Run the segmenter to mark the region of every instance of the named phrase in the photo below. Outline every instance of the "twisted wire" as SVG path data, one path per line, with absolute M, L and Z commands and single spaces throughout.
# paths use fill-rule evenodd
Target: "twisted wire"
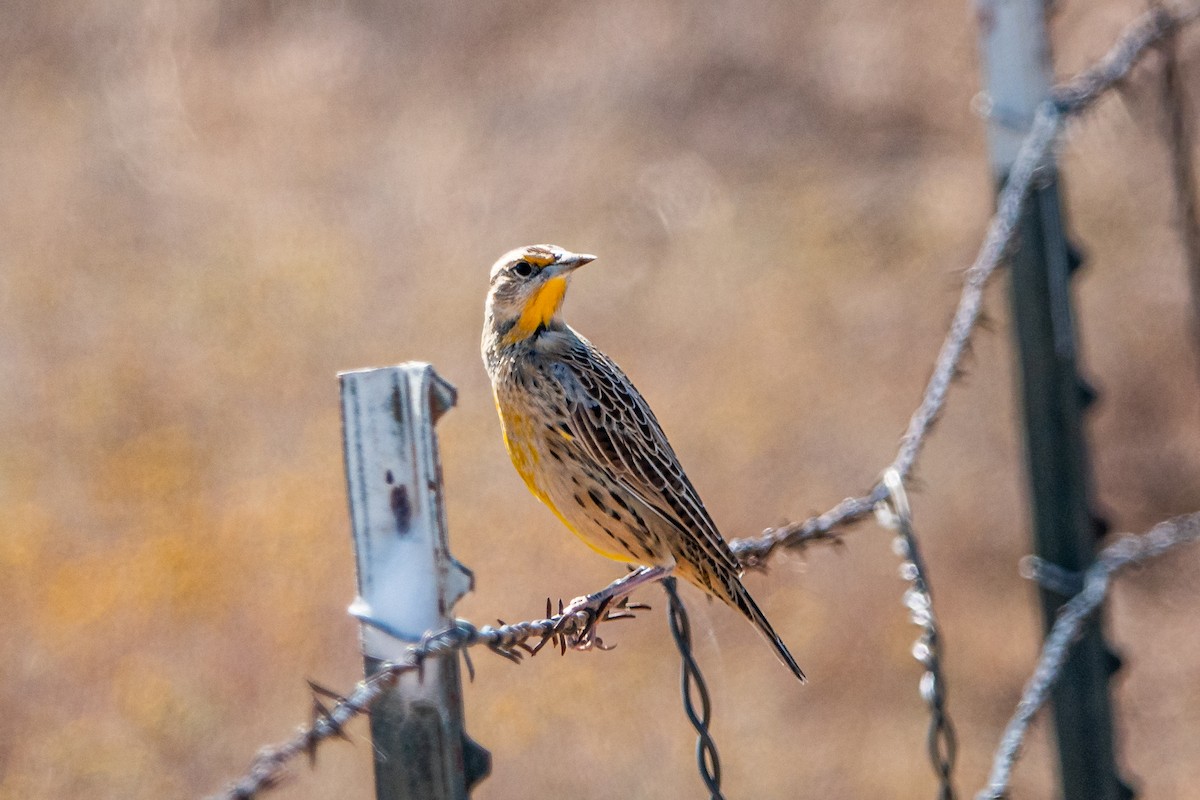
M 586 641 L 580 640 L 599 622 L 633 617 L 632 609 L 642 608 L 621 601 L 596 618 L 587 610 L 516 623 L 477 627 L 465 620 L 456 620 L 452 626 L 425 635 L 420 642 L 409 646 L 402 660 L 383 663 L 373 675 L 359 682 L 351 693 L 327 708 L 316 701 L 312 724 L 300 727 L 292 738 L 282 743 L 262 748 L 256 755 L 246 773 L 220 793 L 211 796 L 208 800 L 248 800 L 262 791 L 278 785 L 288 762 L 303 754 L 314 755 L 317 746 L 326 739 L 344 736 L 344 726 L 357 715 L 365 713 L 405 672 L 421 672 L 426 659 L 459 652 L 465 653 L 468 648 L 482 646 L 514 662 L 520 662 L 524 656 L 536 654 L 546 642 L 555 642 L 564 652 L 581 644 L 603 646 L 594 636 Z M 473 675 L 473 667 L 468 659 L 468 669 Z
M 903 480 L 908 478 L 927 436 L 941 414 L 949 390 L 982 309 L 984 289 L 1012 244 L 1026 199 L 1046 161 L 1066 117 L 1082 113 L 1126 77 L 1151 46 L 1200 15 L 1200 8 L 1177 13 L 1160 8 L 1148 11 L 1132 23 L 1108 52 L 1095 64 L 1053 91 L 1052 100 L 1042 104 L 1013 164 L 977 256 L 965 274 L 959 302 L 918 408 L 912 413 L 896 455 L 887 468 L 896 469 Z M 765 530 L 760 536 L 731 541 L 731 546 L 742 564 L 749 568 L 762 566 L 778 547 L 801 548 L 813 542 L 837 541 L 837 529 L 864 519 L 889 494 L 881 482 L 865 495 L 847 498 L 829 511 L 803 521 Z
M 681 692 L 684 711 L 697 734 L 696 755 L 699 773 L 709 793 L 710 800 L 724 800 L 720 787 L 721 771 L 717 748 L 709 729 L 712 713 L 710 698 L 705 682 L 691 649 L 691 635 L 688 614 L 677 590 L 677 580 L 671 576 L 660 581 L 668 597 L 668 621 L 671 634 L 681 658 Z
M 930 710 L 930 722 L 927 731 L 927 752 L 939 784 L 938 800 L 955 800 L 952 776 L 957 750 L 956 736 L 946 708 L 947 687 L 941 667 L 943 645 L 934 609 L 927 569 L 919 548 L 906 491 L 898 470 L 888 469 L 882 482 L 888 491 L 888 497 L 876 507 L 876 517 L 882 525 L 897 532 L 893 548 L 902 559 L 901 574 L 911 585 L 904 595 L 903 601 L 913 623 L 922 628 L 922 634 L 912 649 L 913 656 L 925 669 L 919 683 L 919 693 Z
M 998 202 L 998 208 L 989 225 L 986 237 L 974 263 L 966 271 L 962 293 L 948 333 L 939 352 L 920 404 L 911 417 L 894 460 L 886 469 L 896 471 L 903 480 L 908 477 L 926 437 L 939 417 L 967 344 L 980 316 L 986 284 L 1001 262 L 1015 234 L 1026 197 L 1060 127 L 1062 116 L 1054 104 L 1048 102 L 1039 107 L 1031 130 L 1021 147 Z M 889 495 L 881 481 L 865 496 L 848 498 L 826 513 L 803 522 L 766 530 L 758 537 L 732 541 L 731 546 L 740 560 L 749 566 L 760 566 L 778 547 L 799 548 L 814 541 L 836 539 L 834 528 L 861 520 Z
M 976 800 L 999 800 L 1006 795 L 1012 771 L 1030 724 L 1036 712 L 1045 702 L 1084 623 L 1103 602 L 1114 574 L 1129 565 L 1156 557 L 1179 545 L 1200 540 L 1200 512 L 1173 518 L 1158 524 L 1143 535 L 1124 535 L 1099 553 L 1096 561 L 1085 571 L 1082 590 L 1061 607 L 1058 617 L 1045 641 L 1034 673 L 1025 687 L 1015 712 L 1005 729 L 996 752 L 987 785 L 976 796 Z

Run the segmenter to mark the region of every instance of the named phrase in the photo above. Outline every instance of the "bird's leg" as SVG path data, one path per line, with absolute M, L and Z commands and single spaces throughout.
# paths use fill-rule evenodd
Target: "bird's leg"
M 565 609 L 563 613 L 569 613 L 608 603 L 629 595 L 639 586 L 662 579 L 671 573 L 673 567 L 656 566 L 652 567 L 639 567 L 603 589 L 591 594 L 575 598 Z
M 640 567 L 595 593 L 575 598 L 560 612 L 560 618 L 563 623 L 582 611 L 587 614 L 587 621 L 579 633 L 575 636 L 576 646 L 582 649 L 590 648 L 595 641 L 595 626 L 603 620 L 608 609 L 616 601 L 631 594 L 639 586 L 662 579 L 670 574 L 674 567 L 662 566 Z

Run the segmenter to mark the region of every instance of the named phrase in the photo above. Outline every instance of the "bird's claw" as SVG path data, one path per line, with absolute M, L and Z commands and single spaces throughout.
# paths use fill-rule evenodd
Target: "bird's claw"
M 596 626 L 605 619 L 613 600 L 608 597 L 588 596 L 574 597 L 564 608 L 560 601 L 557 619 L 553 632 L 561 637 L 562 649 L 565 653 L 566 646 L 578 650 L 588 650 L 597 645 L 603 650 L 603 644 L 596 635 Z
M 537 643 L 523 648 L 529 655 L 535 655 L 548 643 L 553 643 L 564 655 L 568 648 L 578 650 L 611 650 L 616 645 L 606 645 L 596 633 L 599 624 L 603 622 L 634 618 L 634 612 L 651 609 L 648 604 L 631 602 L 627 596 L 616 596 L 598 593 L 575 598 L 565 605 L 559 600 L 556 614 L 551 600 L 547 598 L 546 617 L 553 622 L 545 631 Z

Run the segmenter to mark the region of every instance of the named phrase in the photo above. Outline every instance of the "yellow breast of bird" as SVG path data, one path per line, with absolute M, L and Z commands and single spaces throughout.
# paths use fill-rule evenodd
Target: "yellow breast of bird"
M 496 392 L 496 405 L 501 421 L 505 446 L 515 468 L 531 492 L 540 499 L 549 504 L 549 500 L 538 479 L 538 469 L 541 459 L 541 454 L 535 440 L 536 432 L 528 414 Z
M 531 493 L 545 504 L 565 526 L 595 551 L 613 560 L 630 563 L 646 563 L 649 559 L 636 558 L 614 537 L 611 529 L 606 531 L 583 511 L 583 504 L 575 499 L 582 489 L 572 489 L 572 471 L 568 456 L 550 454 L 553 446 L 545 440 L 552 435 L 569 441 L 569 434 L 550 432 L 535 410 L 516 393 L 496 388 L 495 399 L 503 431 L 504 443 L 515 468 Z

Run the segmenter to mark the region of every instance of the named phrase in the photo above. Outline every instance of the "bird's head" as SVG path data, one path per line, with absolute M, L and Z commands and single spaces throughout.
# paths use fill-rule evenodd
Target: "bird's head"
M 515 249 L 502 256 L 492 267 L 486 309 L 485 341 L 490 337 L 495 345 L 505 346 L 520 342 L 560 321 L 559 315 L 569 279 L 574 270 L 594 260 L 596 256 L 573 253 L 555 245 L 533 245 Z

